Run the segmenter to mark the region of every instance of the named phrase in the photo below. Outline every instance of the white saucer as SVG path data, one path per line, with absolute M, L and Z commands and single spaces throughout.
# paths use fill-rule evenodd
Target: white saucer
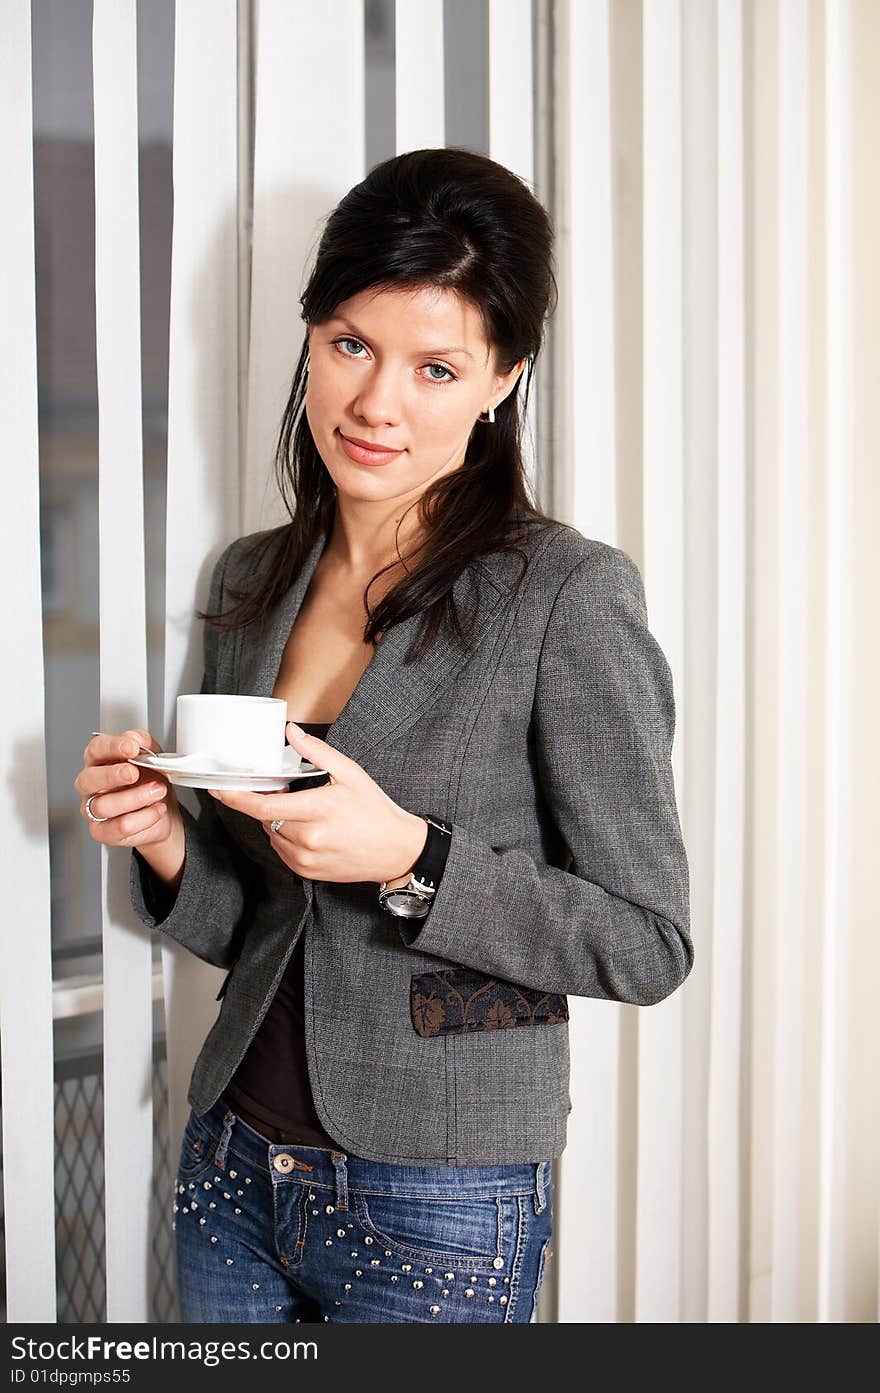
M 165 775 L 172 784 L 190 788 L 224 791 L 248 791 L 269 792 L 286 790 L 291 782 L 325 772 L 307 761 L 294 751 L 289 750 L 284 753 L 281 772 L 270 773 L 237 767 L 222 767 L 219 762 L 204 754 L 182 755 L 171 752 L 148 754 L 127 761 L 141 768 L 155 770 Z

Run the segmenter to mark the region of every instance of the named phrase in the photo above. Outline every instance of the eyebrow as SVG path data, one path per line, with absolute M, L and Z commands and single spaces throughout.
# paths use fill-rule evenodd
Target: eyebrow
M 473 360 L 473 355 L 465 347 L 450 347 L 420 350 L 415 356 L 449 356 L 455 354 L 463 354 Z M 331 316 L 331 322 L 335 320 L 349 329 L 359 338 L 368 338 L 352 322 L 341 316 Z

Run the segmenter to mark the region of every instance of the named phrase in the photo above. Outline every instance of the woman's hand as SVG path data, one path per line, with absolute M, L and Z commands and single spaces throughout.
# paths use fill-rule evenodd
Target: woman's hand
M 142 747 L 158 754 L 162 749 L 146 730 L 129 730 L 119 736 L 97 735 L 90 740 L 83 754 L 84 766 L 74 781 L 74 788 L 81 797 L 81 811 L 93 839 L 105 845 L 141 848 L 165 843 L 182 820 L 176 799 L 167 781 L 159 773 L 137 767 L 128 762 Z M 95 822 L 87 818 L 86 803 L 90 796 L 92 816 L 108 821 Z
M 390 799 L 361 766 L 318 738 L 304 734 L 292 721 L 287 728 L 292 748 L 332 776 L 330 785 L 286 793 L 212 792 L 212 796 L 226 806 L 260 821 L 276 853 L 291 870 L 307 879 L 341 883 L 404 880 L 426 844 L 427 826 L 424 819 L 406 811 Z M 270 826 L 274 819 L 284 823 L 276 833 Z

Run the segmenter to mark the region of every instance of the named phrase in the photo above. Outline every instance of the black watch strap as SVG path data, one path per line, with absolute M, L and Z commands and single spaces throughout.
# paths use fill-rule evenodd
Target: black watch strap
M 452 825 L 443 819 L 432 815 L 422 814 L 428 825 L 428 832 L 425 845 L 411 872 L 412 878 L 432 891 L 436 891 L 444 871 L 451 843 Z

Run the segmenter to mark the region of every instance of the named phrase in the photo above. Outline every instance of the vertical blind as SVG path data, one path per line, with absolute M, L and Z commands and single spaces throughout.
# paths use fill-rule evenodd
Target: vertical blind
M 0 978 L 0 1066 L 2 1070 L 3 1198 L 9 1321 L 55 1320 L 53 1052 L 50 939 L 50 898 L 41 597 L 34 228 L 30 0 L 14 0 L 0 9 L 0 110 L 7 206 L 0 222 L 0 278 L 4 311 L 0 318 L 0 437 L 16 497 L 1 512 L 3 584 L 8 597 L 6 651 L 12 660 L 2 687 L 2 748 L 6 793 L 0 860 L 4 909 L 4 966 Z
M 188 0 L 175 6 L 174 53 L 173 178 L 174 217 L 170 294 L 164 656 L 164 731 L 154 733 L 164 749 L 174 749 L 176 694 L 197 691 L 201 680 L 201 636 L 193 621 L 194 609 L 206 606 L 211 567 L 223 546 L 240 532 L 238 321 L 239 317 L 238 218 L 237 16 L 233 0 Z M 162 938 L 172 1175 L 176 1174 L 177 1150 L 187 1114 L 186 1095 L 191 1067 L 214 1018 L 220 973 L 198 960 L 171 939 Z
M 542 432 L 543 447 L 553 456 L 542 463 L 542 477 L 552 478 L 552 510 L 590 535 L 613 545 L 618 542 L 615 479 L 615 327 L 610 65 L 610 16 L 608 4 L 583 5 L 567 0 L 557 7 L 554 39 L 556 99 L 553 124 L 559 300 L 555 323 L 552 389 L 551 430 Z M 559 1189 L 556 1206 L 557 1237 L 553 1245 L 559 1319 L 614 1321 L 618 1303 L 618 1260 L 627 1241 L 628 1222 L 622 1213 L 628 1181 L 622 1172 L 621 1125 L 631 1103 L 622 1095 L 624 1042 L 622 1011 L 613 1006 L 573 997 L 569 1002 L 571 1062 L 569 1144 L 557 1169 Z M 578 462 L 576 468 L 562 467 L 565 460 Z
M 700 455 L 690 460 L 689 478 L 707 476 L 710 491 L 704 515 L 712 520 L 709 528 L 690 528 L 692 541 L 704 533 L 703 569 L 715 573 L 695 651 L 709 644 L 713 663 L 693 662 L 692 718 L 702 709 L 703 740 L 692 742 L 691 772 L 694 795 L 704 779 L 710 782 L 701 806 L 694 797 L 686 807 L 689 836 L 705 827 L 705 850 L 694 859 L 692 912 L 697 926 L 703 919 L 712 926 L 711 952 L 704 970 L 704 1031 L 705 1167 L 701 1166 L 699 1146 L 690 1172 L 702 1176 L 702 1224 L 694 1223 L 686 1254 L 686 1272 L 705 1276 L 705 1318 L 714 1322 L 744 1317 L 741 1301 L 744 1274 L 741 1093 L 745 1011 L 743 1002 L 746 739 L 746 445 L 747 434 L 746 383 L 744 116 L 744 17 L 741 5 L 727 3 L 718 7 L 714 50 L 717 67 L 717 164 L 712 182 L 719 274 L 712 274 L 717 317 L 716 364 L 710 351 L 718 406 L 710 423 L 718 469 L 702 469 Z M 699 1311 L 700 1288 L 692 1279 L 693 1299 Z M 705 1254 L 702 1262 L 692 1255 L 694 1246 Z
M 315 5 L 306 0 L 262 0 L 257 9 L 252 284 L 247 422 L 247 447 L 243 525 L 245 532 L 271 526 L 285 518 L 270 473 L 280 422 L 303 337 L 300 298 L 311 253 L 320 231 L 319 224 L 341 196 L 365 174 L 364 93 L 364 20 L 362 0 L 336 0 L 330 5 Z M 328 75 L 332 73 L 332 99 L 328 101 Z
M 876 516 L 880 283 L 874 265 L 880 202 L 871 131 L 877 127 L 880 20 L 867 0 L 485 0 L 486 151 L 534 184 L 556 220 L 560 304 L 539 369 L 541 428 L 535 469 L 545 506 L 587 534 L 628 550 L 643 571 L 650 622 L 672 668 L 678 709 L 674 769 L 691 874 L 695 968 L 682 990 L 653 1008 L 572 999 L 569 1144 L 556 1169 L 554 1256 L 541 1316 L 558 1321 L 876 1320 L 880 1124 L 870 1102 L 880 1058 L 880 1030 L 870 997 L 880 955 L 865 853 L 879 829 L 871 792 L 880 770 L 873 725 L 880 678 L 873 629 L 878 564 L 869 519 Z M 210 564 L 228 538 L 281 519 L 270 464 L 302 332 L 299 298 L 323 217 L 366 170 L 364 0 L 256 0 L 239 14 L 233 0 L 179 0 L 176 8 L 165 657 L 165 743 L 173 738 L 174 697 L 200 680 L 200 634 L 192 613 L 205 600 Z M 14 510 L 4 510 L 4 564 L 18 601 L 8 615 L 18 679 L 4 688 L 4 738 L 11 783 L 3 841 L 6 902 L 17 907 L 2 990 L 4 1196 L 9 1319 L 54 1320 L 51 968 L 40 617 L 29 3 L 13 0 L 0 14 L 0 85 L 9 209 L 0 231 L 7 311 L 0 339 L 5 457 L 16 460 Z M 138 313 L 135 0 L 94 0 L 96 288 L 100 422 L 101 717 L 108 727 L 146 723 Z M 134 1150 L 147 1180 L 150 945 L 124 903 L 124 879 L 105 852 L 104 906 L 107 1318 L 146 1319 L 147 1220 L 125 1207 Z M 399 153 L 446 139 L 450 6 L 395 2 L 395 145 Z M 182 1128 L 189 1069 L 214 1014 L 213 971 L 173 945 L 163 945 L 174 1151 Z
M 93 0 L 93 57 L 96 263 L 95 270 L 99 460 L 100 729 L 115 732 L 146 726 L 147 686 L 141 379 L 136 0 Z M 145 1086 L 152 1073 L 152 968 L 150 939 L 134 918 L 129 901 L 127 857 L 102 846 L 104 1097 L 106 1320 L 111 1321 L 145 1320 L 148 1312 L 147 1263 L 132 1263 L 131 1252 L 147 1253 L 149 1240 L 148 1206 L 131 1204 L 131 1196 L 149 1194 L 153 1156 L 152 1088 Z
M 685 728 L 689 704 L 683 649 L 684 495 L 683 491 L 684 399 L 683 248 L 683 15 L 679 0 L 664 0 L 644 6 L 642 61 L 642 211 L 643 265 L 642 406 L 643 419 L 641 548 L 640 557 L 652 628 L 674 673 L 679 726 L 673 757 L 679 802 L 686 799 L 681 731 Z M 681 1319 L 684 1177 L 683 1173 L 684 1109 L 683 993 L 678 992 L 654 1009 L 636 1012 L 637 1058 L 635 1264 L 634 1319 L 656 1322 Z
M 395 0 L 395 131 L 396 153 L 445 145 L 445 125 L 444 16 L 442 0 L 425 0 L 416 6 L 405 0 Z

